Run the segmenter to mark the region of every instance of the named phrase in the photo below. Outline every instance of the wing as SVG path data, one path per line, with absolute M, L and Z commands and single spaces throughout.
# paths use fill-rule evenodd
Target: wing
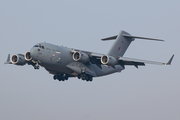
M 12 55 L 11 58 L 9 53 L 6 61 L 6 62 L 3 63 L 6 64 L 11 64 L 23 66 L 24 65 L 27 63 L 29 65 L 35 66 L 35 63 L 34 62 L 25 60 L 24 55 L 22 54 Z
M 116 56 L 117 60 L 117 64 L 115 65 L 120 65 L 124 68 L 125 65 L 134 65 L 137 69 L 139 65 L 140 66 L 145 66 L 145 64 L 149 64 L 162 65 L 170 65 L 174 56 L 174 54 L 167 63 L 158 62 L 145 60 L 136 59 L 132 58 L 123 57 L 119 57 L 117 58 Z M 76 50 L 74 49 L 70 51 L 73 53 L 75 52 L 73 51 L 80 51 L 85 53 L 89 56 L 90 60 L 90 61 L 92 64 L 96 64 L 99 68 L 103 68 L 100 66 L 102 65 L 101 61 L 101 57 L 105 54 L 95 53 L 86 51 Z
M 120 57 L 119 56 L 118 63 L 123 66 L 126 65 L 134 65 L 137 69 L 139 65 L 145 65 L 145 63 L 149 64 L 162 65 L 170 65 L 174 56 L 173 54 L 172 56 L 168 62 L 166 63 L 152 61 L 144 60 L 136 59 L 132 58 Z
M 117 65 L 121 65 L 123 67 L 126 65 L 134 65 L 137 69 L 139 65 L 140 66 L 145 66 L 145 64 L 149 64 L 162 65 L 170 65 L 173 59 L 174 55 L 172 55 L 172 56 L 167 63 L 159 62 L 152 61 L 146 60 L 137 59 L 124 57 L 119 57 L 117 64 Z M 91 59 L 90 59 L 92 63 L 96 64 L 97 66 L 101 68 L 102 67 L 100 67 L 102 63 L 101 62 L 100 60 L 102 55 L 104 54 L 91 53 L 90 55 Z

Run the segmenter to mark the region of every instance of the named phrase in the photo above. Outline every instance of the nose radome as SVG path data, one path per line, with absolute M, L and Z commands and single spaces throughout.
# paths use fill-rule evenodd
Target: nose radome
M 30 54 L 33 60 L 34 59 L 36 58 L 36 53 L 37 55 L 36 51 L 37 53 L 37 49 L 33 47 L 30 51 Z

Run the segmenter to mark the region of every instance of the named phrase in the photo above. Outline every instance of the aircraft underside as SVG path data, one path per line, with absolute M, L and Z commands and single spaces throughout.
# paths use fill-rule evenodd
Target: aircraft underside
M 124 69 L 122 67 L 118 65 L 113 68 L 110 66 L 108 66 L 102 65 L 102 68 L 101 69 L 99 68 L 95 65 L 94 66 L 92 65 L 94 68 L 95 69 L 91 68 L 87 68 L 88 72 L 87 73 L 86 69 L 79 67 L 79 66 L 72 70 L 68 68 L 63 68 L 57 67 L 59 66 L 49 68 L 46 66 L 45 68 L 49 73 L 54 75 L 53 78 L 55 80 L 63 81 L 67 80 L 71 77 L 78 77 L 76 78 L 81 79 L 87 81 L 92 81 L 93 79 L 93 77 L 98 77 L 110 74 L 117 72 L 122 72 L 120 71 Z M 90 75 L 89 72 L 91 70 L 95 73 Z M 78 69 L 79 70 L 81 71 L 79 73 Z M 77 61 L 76 63 L 78 63 Z M 76 70 L 77 68 L 78 70 Z M 64 72 L 65 71 L 67 72 Z

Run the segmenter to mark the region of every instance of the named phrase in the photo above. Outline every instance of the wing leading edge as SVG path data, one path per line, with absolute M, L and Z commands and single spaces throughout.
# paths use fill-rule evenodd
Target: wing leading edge
M 130 63 L 133 65 L 137 68 L 138 68 L 138 65 L 143 65 L 144 64 L 145 66 L 145 63 L 149 64 L 162 65 L 171 65 L 171 63 L 173 59 L 174 55 L 172 55 L 172 56 L 167 63 L 157 62 L 153 61 L 143 60 L 131 58 L 123 57 L 119 57 L 119 59 L 118 60 L 124 63 L 127 63 L 125 62 Z M 127 65 L 129 64 L 125 64 L 123 65 Z M 122 64 L 121 62 L 120 66 Z

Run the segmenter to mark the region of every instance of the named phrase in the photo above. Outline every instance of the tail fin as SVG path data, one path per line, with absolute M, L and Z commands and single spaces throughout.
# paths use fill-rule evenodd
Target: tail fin
M 103 41 L 107 40 L 111 40 L 116 39 L 113 45 L 108 53 L 108 55 L 115 56 L 123 56 L 129 46 L 131 42 L 135 40 L 135 38 L 142 39 L 152 40 L 159 41 L 164 41 L 164 40 L 149 38 L 144 37 L 132 36 L 128 33 L 124 31 L 119 31 L 121 32 L 117 35 L 119 36 L 114 36 L 102 39 Z
M 108 51 L 108 55 L 115 56 L 123 56 L 131 42 L 135 39 L 133 38 L 128 38 L 123 36 L 123 34 L 127 35 L 131 35 L 130 34 L 124 31 L 120 31 L 119 35 L 117 36 L 115 36 L 103 39 L 101 40 L 109 40 L 116 39 L 109 52 Z

